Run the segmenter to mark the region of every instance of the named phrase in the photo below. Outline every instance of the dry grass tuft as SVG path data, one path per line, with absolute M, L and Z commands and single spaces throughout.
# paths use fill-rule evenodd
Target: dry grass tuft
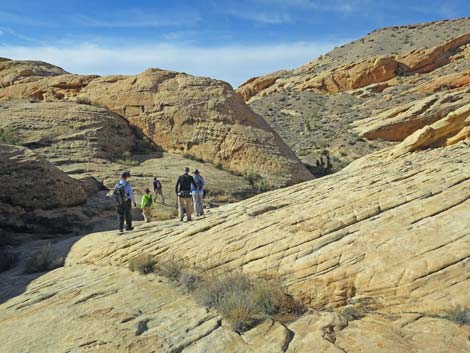
M 129 261 L 129 269 L 133 272 L 138 272 L 141 274 L 146 274 L 154 272 L 155 263 L 151 255 L 141 255 L 134 258 Z

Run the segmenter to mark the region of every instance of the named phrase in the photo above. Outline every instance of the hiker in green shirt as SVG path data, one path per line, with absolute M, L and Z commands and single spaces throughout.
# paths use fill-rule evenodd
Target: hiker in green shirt
M 145 193 L 142 198 L 141 205 L 143 212 L 144 219 L 147 223 L 151 221 L 151 215 L 153 204 L 153 197 L 150 191 L 150 189 L 146 188 Z

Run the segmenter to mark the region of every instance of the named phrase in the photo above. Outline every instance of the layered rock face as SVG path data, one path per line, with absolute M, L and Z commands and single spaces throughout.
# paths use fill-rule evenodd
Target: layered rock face
M 26 82 L 20 82 L 0 90 L 0 100 L 32 98 L 42 100 L 67 100 L 86 101 L 105 106 L 106 108 L 123 116 L 134 126 L 143 131 L 153 142 L 167 151 L 185 154 L 219 165 L 236 172 L 254 172 L 260 174 L 273 186 L 281 186 L 311 179 L 311 175 L 296 156 L 273 129 L 259 116 L 253 113 L 250 109 L 228 84 L 216 80 L 156 69 L 150 69 L 136 76 L 112 76 L 102 77 L 65 74 L 48 78 L 39 78 Z
M 0 173 L 2 181 L 0 188 L 0 206 L 1 210 L 0 231 L 3 237 L 14 231 L 34 232 L 47 230 L 52 231 L 62 231 L 78 216 L 74 213 L 73 206 L 82 206 L 86 201 L 88 196 L 80 183 L 26 148 L 0 144 L 0 152 L 1 168 Z
M 470 103 L 470 90 L 466 89 L 462 91 L 445 92 L 447 91 L 434 94 L 421 99 L 386 110 L 376 115 L 366 119 L 355 121 L 352 125 L 357 133 L 364 137 L 371 140 L 380 139 L 391 141 L 401 141 L 417 130 L 423 127 L 441 119 L 451 112 Z
M 13 84 L 23 82 L 33 81 L 43 77 L 48 77 L 66 74 L 67 72 L 61 68 L 44 62 L 36 61 L 15 61 L 7 59 L 0 60 L 0 87 L 4 88 Z
M 262 78 L 256 78 L 248 81 L 237 90 L 244 98 L 248 100 L 257 95 L 265 95 L 282 90 L 288 89 L 301 91 L 308 90 L 320 93 L 335 93 L 365 87 L 369 85 L 384 82 L 401 75 L 421 74 L 431 72 L 442 66 L 449 64 L 456 52 L 463 50 L 466 45 L 470 43 L 470 34 L 466 34 L 430 48 L 422 48 L 405 54 L 394 56 L 382 56 L 366 58 L 360 61 L 326 70 L 322 70 L 321 60 L 315 61 L 290 72 L 284 73 L 284 77 L 279 74 L 275 73 Z
M 25 293 L 1 305 L 0 320 L 7 348 L 14 352 L 38 349 L 46 344 L 60 349 L 89 350 L 111 352 L 119 348 L 134 352 L 147 352 L 149 347 L 158 352 L 308 352 L 314 343 L 319 352 L 361 352 L 375 350 L 382 352 L 467 352 L 470 328 L 453 323 L 446 318 L 447 312 L 456 305 L 468 308 L 470 220 L 467 216 L 470 209 L 470 150 L 467 142 L 462 140 L 450 146 L 389 156 L 393 149 L 378 152 L 358 160 L 334 175 L 297 185 L 214 210 L 208 217 L 195 223 L 176 227 L 173 222 L 146 225 L 121 238 L 112 231 L 88 235 L 73 246 L 66 260 L 66 266 L 36 280 Z M 291 293 L 316 309 L 295 321 L 284 325 L 269 320 L 242 335 L 235 334 L 216 312 L 205 310 L 179 291 L 169 288 L 165 280 L 152 276 L 139 276 L 125 271 L 130 259 L 143 254 L 150 254 L 156 259 L 183 259 L 201 269 L 221 271 L 235 269 L 258 275 L 269 275 L 281 278 Z M 433 128 L 438 141 L 444 136 L 452 136 L 465 128 L 468 107 L 453 112 L 440 123 L 423 129 Z M 366 316 L 355 320 L 324 310 L 347 306 L 363 310 Z M 38 329 L 30 331 L 26 339 L 15 339 L 11 333 L 31 322 L 38 323 Z M 45 332 L 45 321 L 55 322 L 60 316 L 61 322 Z
M 326 151 L 330 155 L 334 170 L 338 170 L 359 157 L 399 142 L 415 131 L 444 117 L 452 110 L 467 104 L 470 63 L 470 18 L 408 26 L 384 28 L 373 32 L 364 37 L 344 45 L 294 70 L 281 71 L 249 80 L 238 88 L 237 92 L 246 100 L 254 111 L 265 118 L 303 162 L 314 167 Z
M 0 102 L 0 129 L 14 131 L 23 145 L 30 147 L 51 161 L 74 162 L 100 159 L 110 159 L 126 151 L 132 150 L 136 143 L 136 136 L 125 119 L 103 108 L 70 102 L 44 102 L 32 103 L 25 101 L 13 101 L 11 102 Z

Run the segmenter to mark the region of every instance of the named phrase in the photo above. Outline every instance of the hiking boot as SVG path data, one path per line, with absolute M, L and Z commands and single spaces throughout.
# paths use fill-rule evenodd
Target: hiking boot
M 134 227 L 129 227 L 131 228 L 126 228 L 126 231 L 130 231 L 134 230 Z

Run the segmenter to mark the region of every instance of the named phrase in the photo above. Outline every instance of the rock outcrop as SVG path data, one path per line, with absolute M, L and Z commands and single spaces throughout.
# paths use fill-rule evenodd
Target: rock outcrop
M 381 139 L 389 141 L 401 141 L 417 130 L 425 126 L 433 123 L 443 118 L 451 112 L 470 103 L 470 91 L 467 89 L 463 90 L 450 92 L 440 92 L 412 102 L 394 107 L 369 118 L 355 121 L 352 125 L 359 135 L 371 140 Z
M 25 233 L 34 232 L 67 232 L 73 223 L 79 221 L 79 216 L 75 207 L 84 205 L 88 197 L 80 182 L 72 178 L 45 160 L 26 148 L 0 144 L 0 157 L 1 165 L 0 174 L 2 181 L 0 185 L 0 234 L 4 237 L 16 231 Z M 87 218 L 82 214 L 83 219 Z
M 388 81 L 400 75 L 422 74 L 430 72 L 450 63 L 450 59 L 459 49 L 470 43 L 470 33 L 453 39 L 429 49 L 425 48 L 412 51 L 403 55 L 389 56 L 381 56 L 366 58 L 360 61 L 317 72 L 321 66 L 317 61 L 306 65 L 289 73 L 285 73 L 282 79 L 274 73 L 248 82 L 242 85 L 238 91 L 243 97 L 250 99 L 258 94 L 264 95 L 284 89 L 303 91 L 308 90 L 320 93 L 336 93 L 364 87 L 374 84 Z
M 128 122 L 122 117 L 103 108 L 84 104 L 79 104 L 72 102 L 41 102 L 31 103 L 27 101 L 10 101 L 0 102 L 0 130 L 7 130 L 14 131 L 22 145 L 29 147 L 50 161 L 73 162 L 83 162 L 101 159 L 111 159 L 131 150 L 136 146 L 137 139 Z
M 66 74 L 67 72 L 61 68 L 51 64 L 39 61 L 15 60 L 3 59 L 5 60 L 0 60 L 0 87 L 6 87 L 16 83 L 28 81 L 33 81 L 43 77 L 48 77 Z
M 373 349 L 382 352 L 467 352 L 470 328 L 450 321 L 446 314 L 455 306 L 468 307 L 470 219 L 466 217 L 470 209 L 470 150 L 465 140 L 454 145 L 401 155 L 389 160 L 389 151 L 381 151 L 361 159 L 334 175 L 297 185 L 214 210 L 203 220 L 179 227 L 173 222 L 145 225 L 124 237 L 108 232 L 89 235 L 75 244 L 68 255 L 65 268 L 54 271 L 36 280 L 23 294 L 0 305 L 1 338 L 10 352 L 36 350 L 47 345 L 62 350 L 113 352 L 120 348 L 132 352 L 147 352 L 149 347 L 158 352 L 204 352 L 308 352 L 314 343 L 319 352 L 361 352 Z M 216 270 L 242 269 L 246 273 L 276 276 L 284 282 L 290 292 L 316 309 L 292 323 L 283 325 L 269 320 L 240 336 L 234 333 L 220 316 L 212 310 L 208 312 L 179 291 L 169 288 L 166 280 L 156 277 L 131 274 L 125 268 L 133 257 L 146 253 L 157 259 L 183 259 L 201 269 Z M 446 119 L 443 129 L 448 132 L 462 126 L 463 116 L 469 110 L 461 108 Z M 345 306 L 361 309 L 365 317 L 347 320 L 343 315 L 323 311 Z M 34 322 L 36 326 L 21 340 L 11 333 Z
M 469 140 L 470 136 L 470 105 L 466 105 L 461 108 L 451 112 L 444 118 L 430 125 L 428 125 L 412 134 L 392 150 L 392 156 L 400 156 L 407 153 L 432 147 L 449 146 L 464 140 Z
M 79 102 L 83 101 L 101 105 L 112 111 L 125 117 L 135 127 L 141 130 L 157 145 L 169 152 L 185 154 L 239 173 L 252 172 L 262 175 L 271 186 L 282 186 L 311 179 L 311 175 L 296 156 L 273 129 L 259 116 L 252 111 L 227 83 L 207 78 L 196 77 L 180 73 L 155 69 L 150 69 L 136 76 L 110 76 L 102 77 L 65 74 L 58 76 L 43 78 L 36 77 L 27 82 L 19 82 L 0 90 L 0 100 L 33 98 L 40 100 L 71 100 Z

